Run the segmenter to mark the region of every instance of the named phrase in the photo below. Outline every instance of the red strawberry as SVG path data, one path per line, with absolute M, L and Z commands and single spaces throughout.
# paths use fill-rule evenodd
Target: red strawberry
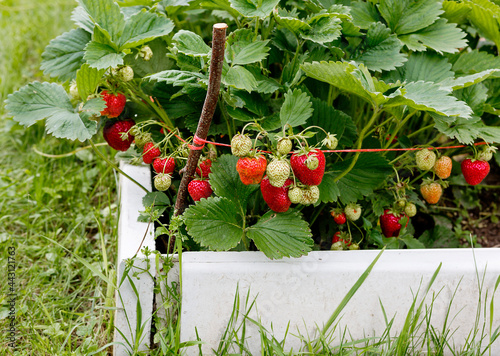
M 213 192 L 213 191 L 208 180 L 204 180 L 194 179 L 188 184 L 188 191 L 190 195 L 194 201 L 198 201 L 203 198 L 207 198 L 211 196 Z
M 469 158 L 462 161 L 461 165 L 461 169 L 464 177 L 467 183 L 471 185 L 478 185 L 488 174 L 490 170 L 490 166 L 487 161 L 479 160 L 473 160 Z
M 202 160 L 199 164 L 199 167 L 196 168 L 196 172 L 198 175 L 199 176 L 203 178 L 208 178 L 209 174 L 211 173 L 211 169 L 212 161 L 209 159 L 204 159 L 206 160 Z M 201 168 L 201 172 L 200 170 Z
M 293 171 L 295 175 L 303 184 L 312 186 L 321 184 L 322 179 L 324 174 L 325 168 L 325 157 L 322 151 L 318 150 L 312 150 L 304 154 L 305 153 L 295 153 L 291 155 L 290 162 Z M 312 165 L 312 167 L 317 166 L 313 169 L 308 168 L 308 161 L 310 166 Z
M 261 191 L 264 199 L 268 205 L 270 209 L 276 212 L 285 212 L 290 208 L 291 202 L 288 196 L 288 187 L 293 183 L 293 179 L 287 179 L 282 187 L 275 187 L 270 184 L 269 180 L 267 176 L 260 182 Z
M 156 158 L 153 162 L 153 166 L 154 170 L 158 173 L 170 174 L 174 172 L 175 166 L 175 162 L 174 158 L 170 157 L 168 157 L 163 158 Z
M 241 181 L 246 185 L 255 184 L 259 184 L 266 170 L 267 164 L 266 156 L 260 155 L 255 157 L 245 157 L 239 158 L 236 166 L 236 170 L 238 171 Z
M 108 121 L 105 125 L 103 129 L 103 136 L 107 143 L 114 149 L 120 151 L 127 151 L 135 138 L 128 133 L 135 124 L 134 120 L 128 119 L 126 120 L 112 121 Z
M 341 242 L 345 244 L 346 246 L 350 246 L 351 245 L 351 241 L 348 235 L 345 233 L 338 231 L 334 234 L 334 235 L 332 239 L 332 244 L 334 244 L 340 241 Z
M 332 211 L 331 214 L 335 222 L 340 225 L 341 225 L 347 222 L 346 214 L 343 212 Z
M 398 237 L 402 226 L 399 222 L 401 218 L 406 217 L 406 214 L 397 215 L 393 213 L 390 209 L 385 209 L 383 214 L 380 217 L 380 225 L 383 233 L 385 237 Z M 408 219 L 405 227 L 408 225 L 409 219 Z
M 106 107 L 102 112 L 101 110 L 101 115 L 106 116 L 110 118 L 115 118 L 121 114 L 125 106 L 126 101 L 126 97 L 122 93 L 118 93 L 115 95 L 104 90 L 101 95 L 106 103 Z
M 161 152 L 158 147 L 157 148 L 153 142 L 148 142 L 144 145 L 143 152 L 143 159 L 144 163 L 149 164 L 151 164 L 154 160 L 155 159 L 161 155 Z

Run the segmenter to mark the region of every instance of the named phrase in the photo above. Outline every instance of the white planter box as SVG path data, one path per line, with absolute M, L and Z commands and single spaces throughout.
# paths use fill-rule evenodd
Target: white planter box
M 321 328 L 356 281 L 380 251 L 318 251 L 297 259 L 270 260 L 259 252 L 192 252 L 182 254 L 182 283 L 181 341 L 196 340 L 195 327 L 203 343 L 203 355 L 213 354 L 211 350 L 216 349 L 232 312 L 235 293 L 238 286 L 242 306 L 248 291 L 251 299 L 256 298 L 256 304 L 249 316 L 260 321 L 267 330 L 272 330 L 276 339 L 281 340 L 289 324 L 286 347 L 298 352 L 301 345 L 300 340 L 292 335 L 299 334 L 313 338 L 317 327 Z M 441 269 L 426 300 L 427 305 L 433 304 L 431 324 L 439 330 L 442 328 L 450 301 L 453 296 L 447 328 L 454 332 L 452 339 L 456 346 L 462 345 L 474 326 L 479 298 L 477 270 L 484 280 L 482 302 L 488 290 L 487 310 L 489 319 L 490 303 L 496 280 L 500 275 L 500 249 L 429 249 L 425 250 L 386 250 L 369 276 L 341 314 L 340 330 L 348 329 L 348 340 L 381 335 L 386 328 L 381 302 L 389 320 L 395 317 L 390 335 L 395 336 L 400 332 L 414 296 L 420 288 L 419 296 L 423 296 L 430 279 L 441 263 Z M 121 204 L 119 247 L 119 274 L 123 272 L 123 260 L 135 254 L 147 228 L 147 224 L 135 222 L 143 192 L 132 183 L 122 177 L 120 181 Z M 116 303 L 124 309 L 117 311 L 115 325 L 123 331 L 126 326 L 123 315 L 135 315 L 137 298 L 128 284 L 120 289 L 124 304 Z M 145 321 L 153 306 L 153 278 L 141 278 L 138 282 L 143 316 Z M 247 323 L 248 346 L 254 355 L 260 354 L 260 339 L 257 327 Z M 500 289 L 495 292 L 493 331 L 500 326 Z M 133 173 L 134 178 L 144 176 L 148 185 L 148 167 L 139 167 L 140 173 Z M 150 248 L 155 248 L 150 228 L 145 243 Z M 491 355 L 500 355 L 500 340 L 493 345 Z M 116 347 L 114 355 L 127 355 L 125 347 Z M 187 355 L 198 355 L 198 347 L 186 349 Z M 137 167 L 121 165 L 130 175 Z M 142 335 L 145 346 L 150 341 L 146 329 Z M 115 341 L 125 342 L 120 334 L 115 333 Z M 150 263 L 150 274 L 155 276 L 154 263 Z M 169 276 L 171 280 L 177 278 L 175 271 Z M 125 336 L 134 338 L 133 330 Z M 126 206 L 126 202 L 135 202 L 133 206 Z M 339 331 L 335 336 L 339 340 Z

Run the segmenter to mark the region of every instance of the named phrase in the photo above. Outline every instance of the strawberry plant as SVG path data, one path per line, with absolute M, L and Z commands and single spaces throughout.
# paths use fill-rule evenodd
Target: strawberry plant
M 330 247 L 333 233 L 340 229 L 348 244 L 336 244 L 336 248 L 423 247 L 411 222 L 419 214 L 448 203 L 445 187 L 449 184 L 461 187 L 480 184 L 489 172 L 489 163 L 500 140 L 500 112 L 499 5 L 489 0 L 456 2 L 447 0 L 396 1 L 274 0 L 80 0 L 72 15 L 76 28 L 50 41 L 42 55 L 44 73 L 54 78 L 54 83 L 32 82 L 9 95 L 5 106 L 15 121 L 27 127 L 43 120 L 48 134 L 93 145 L 101 130 L 111 148 L 123 152 L 135 162 L 153 165 L 156 172 L 155 185 L 160 192 L 166 225 L 175 217 L 171 234 L 187 245 L 217 250 L 259 249 L 271 258 L 306 255 L 315 245 Z M 430 181 L 440 193 L 427 203 L 419 188 Z M 333 210 L 346 213 L 339 223 L 324 217 Z M 452 169 L 462 161 L 463 176 Z M 463 157 L 474 151 L 474 160 Z M 390 220 L 391 228 L 379 226 Z M 478 153 L 476 145 L 487 147 Z

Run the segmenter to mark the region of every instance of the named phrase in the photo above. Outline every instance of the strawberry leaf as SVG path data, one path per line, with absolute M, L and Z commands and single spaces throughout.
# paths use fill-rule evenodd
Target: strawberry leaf
M 387 71 L 392 70 L 403 65 L 407 58 L 406 54 L 400 53 L 400 51 L 403 45 L 391 31 L 386 26 L 379 22 L 369 26 L 365 42 L 363 45 L 363 51 L 361 55 L 355 59 L 357 62 L 364 63 L 370 70 L 377 71 Z
M 216 197 L 216 198 L 211 197 L 207 199 L 202 199 L 185 211 L 183 217 L 188 233 L 196 242 L 213 250 L 224 251 L 236 247 L 241 240 L 244 233 L 241 216 L 234 213 L 238 208 L 230 199 Z
M 87 64 L 85 64 L 77 71 L 76 82 L 77 86 L 80 97 L 84 100 L 90 95 L 94 93 L 101 79 L 105 72 L 104 68 L 100 70 L 91 67 Z
M 120 37 L 122 34 L 125 24 L 125 16 L 120 10 L 120 6 L 112 0 L 77 0 L 81 6 L 87 13 L 89 18 L 99 27 L 109 40 L 115 43 L 119 43 Z
M 258 85 L 257 81 L 251 72 L 245 68 L 237 65 L 228 69 L 227 73 L 222 75 L 222 83 L 228 86 L 248 91 L 249 92 L 255 90 Z
M 248 228 L 247 233 L 248 237 L 253 240 L 257 248 L 265 254 L 269 259 L 278 259 L 284 257 L 299 257 L 310 252 L 313 245 L 312 235 L 307 222 L 302 219 L 300 213 L 290 210 L 287 212 L 278 214 L 271 211 L 262 216 L 256 224 Z
M 99 69 L 106 69 L 109 67 L 116 67 L 124 63 L 123 59 L 126 54 L 117 52 L 112 46 L 94 41 L 91 41 L 85 48 L 86 51 L 84 57 L 88 64 L 92 67 Z
M 77 69 L 84 63 L 84 49 L 91 39 L 91 34 L 82 29 L 75 29 L 61 35 L 50 41 L 49 45 L 45 49 L 42 55 L 42 59 L 41 68 L 45 73 L 62 81 L 70 80 L 75 78 Z
M 179 30 L 173 37 L 173 39 L 176 44 L 177 50 L 182 53 L 191 56 L 199 57 L 200 56 L 207 56 L 212 49 L 206 44 L 201 36 L 190 31 L 184 30 Z
M 213 162 L 210 177 L 210 183 L 216 195 L 231 200 L 238 209 L 232 212 L 243 216 L 246 212 L 248 197 L 260 187 L 257 185 L 244 185 L 241 181 L 238 173 L 236 170 L 236 166 L 238 159 L 236 156 L 227 154 L 219 157 L 217 161 Z
M 387 160 L 378 154 L 374 153 L 364 153 L 359 156 L 354 167 L 347 174 L 337 181 L 334 179 L 350 166 L 352 158 L 336 164 L 333 171 L 325 175 L 319 187 L 320 193 L 320 199 L 324 202 L 330 202 L 339 199 L 345 204 L 362 200 L 363 197 L 371 194 L 374 190 L 380 186 L 391 173 L 392 169 Z
M 357 136 L 357 129 L 351 117 L 343 112 L 335 109 L 330 105 L 323 101 L 313 97 L 312 101 L 313 115 L 307 122 L 307 126 L 317 126 L 321 127 L 326 131 L 332 134 L 335 134 L 339 142 L 339 147 L 352 146 Z M 315 145 L 323 140 L 325 136 L 323 133 L 318 133 L 308 140 L 311 145 Z
M 409 0 L 381 0 L 379 7 L 379 11 L 392 30 L 399 35 L 411 33 L 424 28 L 434 23 L 443 12 L 441 3 L 434 0 L 423 0 L 416 2 Z
M 274 9 L 278 4 L 280 0 L 230 0 L 231 7 L 240 13 L 245 17 L 258 17 L 263 19 L 269 16 Z
M 280 115 L 281 125 L 284 126 L 288 124 L 292 127 L 300 126 L 306 123 L 308 119 L 312 116 L 313 112 L 312 105 L 310 98 L 307 93 L 302 92 L 300 89 L 294 89 L 293 92 L 290 89 L 285 95 L 285 99 L 280 111 Z
M 46 119 L 46 126 L 47 132 L 52 134 L 56 137 L 82 141 L 89 139 L 97 132 L 97 122 L 89 120 L 89 116 L 99 115 L 99 110 L 103 110 L 105 103 L 101 100 L 91 100 L 83 107 L 83 111 L 80 115 L 75 112 L 68 96 L 66 92 L 62 86 L 54 83 L 46 83 L 34 82 L 23 87 L 15 93 L 9 95 L 6 101 L 6 108 L 17 122 L 28 127 L 40 120 Z
M 152 40 L 157 37 L 168 35 L 173 30 L 174 26 L 173 22 L 165 16 L 161 16 L 157 14 L 151 13 L 144 9 L 127 19 L 123 32 L 118 44 L 119 44 L 120 50 L 136 47 Z

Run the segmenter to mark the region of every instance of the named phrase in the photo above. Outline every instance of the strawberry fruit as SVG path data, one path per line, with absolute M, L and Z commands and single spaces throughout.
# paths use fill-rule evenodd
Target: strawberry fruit
M 174 172 L 175 166 L 175 161 L 173 157 L 166 157 L 164 158 L 158 158 L 154 159 L 153 163 L 153 167 L 156 173 L 172 174 Z
M 275 158 L 268 164 L 266 170 L 267 176 L 271 185 L 275 187 L 282 187 L 287 180 L 290 174 L 290 165 L 286 159 L 281 159 Z
M 144 145 L 143 149 L 143 153 L 142 157 L 145 164 L 151 164 L 155 159 L 161 155 L 161 152 L 158 147 L 157 148 L 153 142 L 148 142 Z
M 238 134 L 234 136 L 233 137 L 231 141 L 231 150 L 232 154 L 238 157 L 242 157 L 247 156 L 252 148 L 252 142 L 250 138 L 246 135 Z
M 264 177 L 260 184 L 261 192 L 265 201 L 271 210 L 278 212 L 286 212 L 289 208 L 291 204 L 288 194 L 288 190 L 289 186 L 293 183 L 293 179 L 287 179 L 282 187 L 276 187 L 270 184 L 268 177 Z
M 211 173 L 211 168 L 212 162 L 211 160 L 207 158 L 207 159 L 201 161 L 196 169 L 196 174 L 201 177 L 204 178 L 208 178 L 210 173 Z
M 381 215 L 379 220 L 383 235 L 388 238 L 391 237 L 398 237 L 402 226 L 399 221 L 400 221 L 402 217 L 408 217 L 404 213 L 400 215 L 394 213 L 389 209 L 385 209 L 383 214 Z M 408 225 L 409 219 L 407 219 L 406 226 Z
M 361 215 L 361 206 L 358 204 L 353 203 L 349 203 L 345 208 L 344 211 L 347 218 L 348 219 L 351 221 L 355 221 L 359 219 Z
M 416 164 L 419 169 L 425 171 L 429 170 L 433 168 L 436 161 L 436 154 L 428 149 L 423 149 L 419 151 L 418 151 L 415 156 L 416 160 Z
M 207 198 L 211 196 L 213 192 L 213 191 L 210 184 L 208 180 L 193 179 L 188 185 L 188 192 L 194 201 L 198 201 L 203 198 Z
M 123 111 L 126 102 L 126 98 L 124 94 L 121 93 L 113 94 L 105 90 L 101 92 L 102 99 L 106 102 L 106 107 L 102 112 L 101 110 L 101 115 L 106 116 L 110 118 L 114 118 L 119 116 Z
M 444 179 L 448 178 L 451 174 L 452 166 L 452 161 L 450 157 L 446 156 L 442 156 L 438 159 L 437 159 L 434 165 L 433 169 L 436 174 L 439 178 Z
M 437 204 L 440 199 L 442 195 L 443 191 L 442 185 L 438 183 L 433 181 L 425 181 L 421 184 L 420 189 L 420 191 L 424 199 L 430 204 Z
M 108 121 L 105 125 L 103 129 L 103 136 L 109 146 L 118 151 L 127 151 L 131 145 L 135 137 L 129 134 L 129 130 L 135 125 L 134 121 L 130 119 L 126 120 Z
M 347 220 L 346 214 L 343 212 L 339 212 L 334 210 L 334 211 L 331 212 L 331 214 L 335 222 L 339 225 L 343 225 Z
M 490 166 L 488 162 L 483 160 L 474 160 L 469 158 L 462 161 L 461 166 L 462 173 L 467 183 L 471 185 L 477 185 L 483 181 L 483 180 L 488 174 L 490 170 Z
M 247 185 L 260 183 L 266 170 L 267 164 L 267 159 L 263 155 L 259 155 L 255 157 L 240 157 L 237 163 L 236 169 L 239 174 L 241 180 L 243 184 Z
M 311 186 L 316 186 L 320 184 L 322 180 L 324 174 L 325 168 L 325 157 L 322 151 L 314 149 L 306 153 L 295 153 L 291 155 L 290 161 L 291 167 L 295 175 L 303 184 Z M 312 161 L 316 162 L 316 160 L 308 157 L 315 157 L 317 160 L 317 166 L 314 162 L 315 169 L 309 169 L 306 160 Z

